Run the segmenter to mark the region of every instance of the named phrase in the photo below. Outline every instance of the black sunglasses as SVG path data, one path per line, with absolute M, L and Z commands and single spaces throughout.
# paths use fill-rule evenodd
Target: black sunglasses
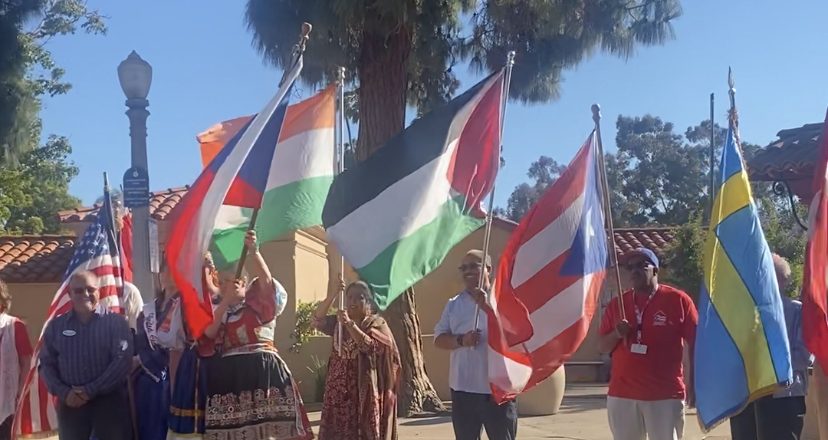
M 483 265 L 480 263 L 466 263 L 468 264 L 463 264 L 458 267 L 458 270 L 462 272 L 468 270 L 480 269 Z
M 654 265 L 648 261 L 644 260 L 637 263 L 630 263 L 623 266 L 626 270 L 631 271 L 633 271 L 637 269 L 645 269 Z

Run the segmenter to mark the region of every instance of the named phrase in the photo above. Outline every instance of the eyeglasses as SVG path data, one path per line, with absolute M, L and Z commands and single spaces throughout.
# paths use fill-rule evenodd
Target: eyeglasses
M 463 264 L 458 267 L 459 271 L 463 272 L 467 270 L 474 270 L 479 269 L 483 266 L 482 265 L 481 263 L 470 263 L 466 264 Z
M 652 264 L 648 261 L 644 260 L 637 263 L 633 263 L 627 264 L 623 266 L 626 270 L 631 271 L 633 271 L 637 269 L 647 269 L 647 268 L 652 266 Z
M 91 286 L 87 286 L 85 287 L 75 288 L 71 290 L 72 293 L 78 295 L 87 294 L 91 294 L 98 290 L 96 287 Z

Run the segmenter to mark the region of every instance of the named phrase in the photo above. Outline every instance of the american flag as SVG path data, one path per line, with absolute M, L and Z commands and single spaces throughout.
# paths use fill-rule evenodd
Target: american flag
M 62 284 L 57 291 L 49 308 L 40 338 L 36 347 L 14 419 L 14 433 L 17 438 L 56 431 L 58 425 L 55 407 L 56 398 L 48 393 L 45 382 L 38 375 L 39 353 L 42 344 L 43 332 L 50 321 L 54 318 L 70 311 L 69 281 L 74 273 L 85 271 L 91 271 L 99 277 L 99 287 L 100 299 L 99 308 L 121 313 L 120 299 L 123 291 L 123 277 L 121 263 L 115 233 L 109 189 L 105 189 L 104 205 L 100 208 L 96 221 L 89 226 L 78 244 L 64 275 Z

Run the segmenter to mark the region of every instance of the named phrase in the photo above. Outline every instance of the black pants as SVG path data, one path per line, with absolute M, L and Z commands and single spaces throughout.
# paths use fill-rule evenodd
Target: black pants
M 516 440 L 517 423 L 518 421 L 516 401 L 511 401 L 500 405 L 496 405 L 489 394 L 481 394 L 456 391 L 452 390 L 452 421 L 456 440 L 479 440 L 484 426 L 489 440 Z
M 95 398 L 78 408 L 69 408 L 62 401 L 58 408 L 58 418 L 59 424 L 58 431 L 60 440 L 89 440 L 93 432 L 97 440 L 131 440 L 132 432 L 129 405 L 126 389 L 95 397 Z
M 804 397 L 773 398 L 772 396 L 767 396 L 756 401 L 747 406 L 744 411 L 730 419 L 731 435 L 733 440 L 797 440 L 801 437 L 806 409 Z
M 13 427 L 13 423 L 14 417 L 9 415 L 0 425 L 0 440 L 11 440 L 11 432 Z

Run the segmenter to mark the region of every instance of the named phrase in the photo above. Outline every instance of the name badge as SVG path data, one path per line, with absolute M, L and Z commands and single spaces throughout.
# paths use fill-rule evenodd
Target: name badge
M 76 335 L 76 332 L 73 330 L 64 330 L 62 333 L 64 336 L 71 337 Z
M 646 355 L 648 346 L 644 344 L 634 343 L 631 346 L 631 352 L 635 354 Z

